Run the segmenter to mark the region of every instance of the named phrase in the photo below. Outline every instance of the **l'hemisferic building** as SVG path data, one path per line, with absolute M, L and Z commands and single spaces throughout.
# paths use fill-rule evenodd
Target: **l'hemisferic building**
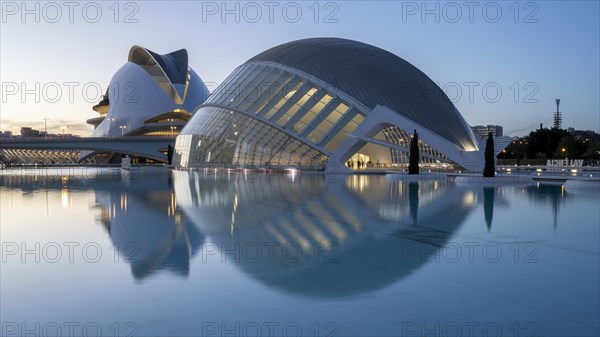
M 408 62 L 389 52 L 367 44 L 339 38 L 311 38 L 279 45 L 255 56 L 234 70 L 206 101 L 199 106 L 176 140 L 173 164 L 181 168 L 209 167 L 252 168 L 260 167 L 323 170 L 331 164 L 346 170 L 358 161 L 377 167 L 383 165 L 400 166 L 408 162 L 409 146 L 413 130 L 418 131 L 421 164 L 435 166 L 452 166 L 469 170 L 482 170 L 484 161 L 483 153 L 485 140 L 475 136 L 470 127 L 442 90 L 426 75 Z M 508 140 L 497 138 L 496 153 L 508 144 Z

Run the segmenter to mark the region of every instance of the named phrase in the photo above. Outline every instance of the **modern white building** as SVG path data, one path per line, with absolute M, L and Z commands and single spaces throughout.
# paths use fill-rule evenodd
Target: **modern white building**
M 409 143 L 414 129 L 419 133 L 421 160 L 422 165 L 448 165 L 473 171 L 482 171 L 484 162 L 484 140 L 475 136 L 471 128 L 442 90 L 424 73 L 400 57 L 379 48 L 359 42 L 336 38 L 311 38 L 279 45 L 255 56 L 237 68 L 198 109 L 177 138 L 173 162 L 175 166 L 186 168 L 211 166 L 228 167 L 264 167 L 279 168 L 294 167 L 303 169 L 324 170 L 331 164 L 341 171 L 356 168 L 356 161 L 378 167 L 401 166 L 408 162 Z M 510 141 L 497 138 L 497 154 Z
M 203 82 L 193 69 L 188 64 L 188 55 L 186 50 L 182 49 L 165 55 L 161 55 L 139 46 L 134 46 L 129 50 L 128 62 L 121 67 L 112 78 L 106 94 L 101 102 L 93 107 L 101 116 L 86 121 L 95 127 L 91 137 L 157 136 L 170 136 L 175 137 L 191 117 L 196 107 L 203 103 L 209 95 L 209 91 Z M 81 161 L 97 153 L 96 152 L 84 151 L 80 157 Z

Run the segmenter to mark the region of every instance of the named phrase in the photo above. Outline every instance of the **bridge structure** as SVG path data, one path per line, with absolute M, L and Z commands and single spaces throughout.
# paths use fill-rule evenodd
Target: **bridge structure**
M 167 162 L 167 155 L 161 151 L 167 151 L 169 145 L 174 146 L 175 141 L 175 137 L 150 137 L 146 136 L 136 137 L 129 136 L 127 137 L 84 137 L 80 138 L 62 137 L 30 138 L 12 138 L 0 140 L 0 149 L 16 149 L 39 150 L 86 150 L 99 152 L 118 153 L 134 156 L 139 156 L 163 162 Z

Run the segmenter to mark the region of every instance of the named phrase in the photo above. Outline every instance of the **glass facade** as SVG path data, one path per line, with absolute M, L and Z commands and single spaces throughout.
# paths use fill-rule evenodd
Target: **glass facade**
M 237 68 L 216 90 L 198 110 L 177 139 L 173 161 L 179 167 L 269 167 L 273 168 L 296 167 L 323 170 L 329 157 L 365 119 L 365 113 L 342 97 L 310 80 L 274 65 L 261 63 L 247 63 Z M 391 164 L 408 164 L 408 151 L 411 135 L 396 126 L 388 126 L 381 131 L 388 142 L 405 147 L 406 151 L 399 149 L 390 149 Z M 449 159 L 423 142 L 419 142 L 421 164 L 450 163 Z
M 277 64 L 317 78 L 324 83 L 329 83 L 362 106 L 366 113 L 378 106 L 385 106 L 433 132 L 452 143 L 459 145 L 465 151 L 478 151 L 478 143 L 469 126 L 442 89 L 424 73 L 405 60 L 382 49 L 360 42 L 336 38 L 310 38 L 285 43 L 260 53 L 245 64 Z
M 412 139 L 412 135 L 397 127 L 393 126 L 389 126 L 382 130 L 383 134 L 388 142 L 407 148 L 407 152 L 396 149 L 390 149 L 391 153 L 392 164 L 409 164 L 409 154 L 408 150 L 410 147 L 410 143 Z M 452 162 L 440 152 L 430 146 L 419 140 L 418 147 L 419 145 L 420 161 L 421 164 L 433 164 L 437 162 L 448 163 Z
M 214 165 L 221 167 L 261 167 L 282 168 L 292 166 L 305 169 L 320 169 L 326 164 L 327 156 L 297 139 L 288 135 L 261 121 L 237 112 L 218 107 L 203 107 L 201 116 L 192 133 L 181 135 L 177 138 L 174 161 L 183 167 L 205 167 Z
M 194 117 L 182 131 L 176 142 L 174 162 L 183 167 L 199 167 L 209 165 L 241 167 L 254 166 L 286 166 L 309 167 L 313 169 L 323 169 L 329 156 L 364 119 L 366 114 L 348 102 L 326 89 L 307 79 L 271 65 L 257 64 L 245 64 L 235 70 L 198 110 Z

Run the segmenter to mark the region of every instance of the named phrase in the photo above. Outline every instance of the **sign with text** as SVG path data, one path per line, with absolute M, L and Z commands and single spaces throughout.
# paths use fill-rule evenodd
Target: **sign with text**
M 549 167 L 582 167 L 583 165 L 583 159 L 572 159 L 574 160 L 566 159 L 562 159 L 554 160 L 548 159 L 547 162 L 546 166 Z

